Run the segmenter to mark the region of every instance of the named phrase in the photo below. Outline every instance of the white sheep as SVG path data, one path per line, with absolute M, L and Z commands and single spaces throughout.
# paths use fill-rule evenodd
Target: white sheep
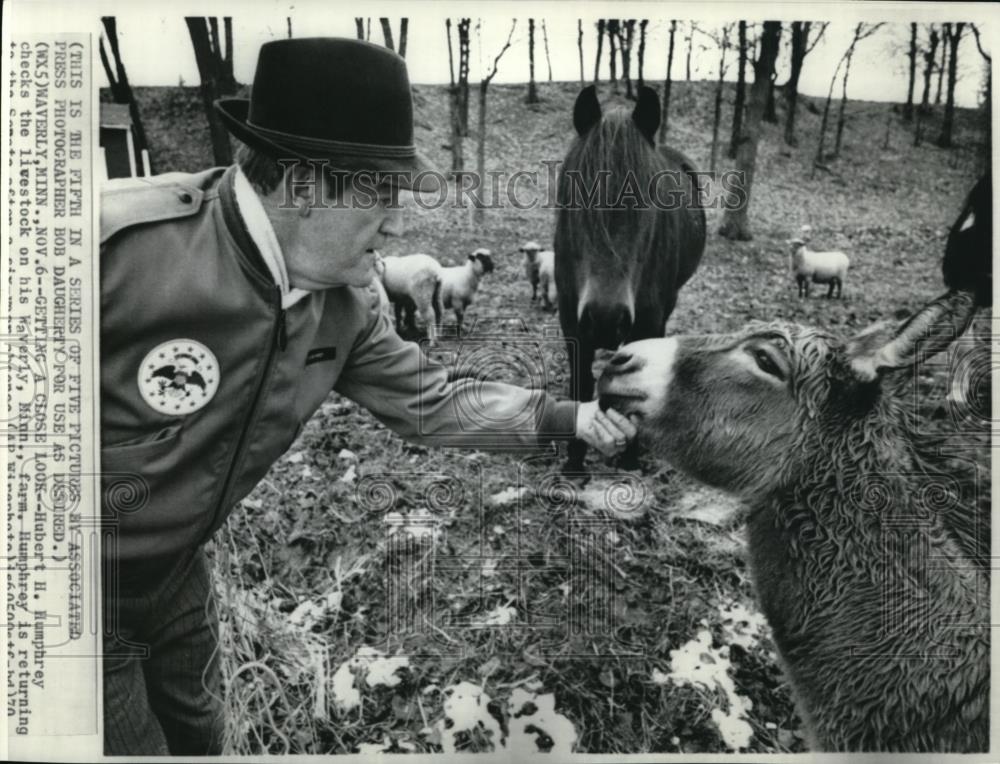
M 495 271 L 490 250 L 483 248 L 479 248 L 469 255 L 464 265 L 441 268 L 441 301 L 444 307 L 453 309 L 456 316 L 458 336 L 461 336 L 463 318 L 465 310 L 472 301 L 483 275 Z
M 382 258 L 382 282 L 389 299 L 394 304 L 397 329 L 402 325 L 402 314 L 405 309 L 406 326 L 412 331 L 416 331 L 414 314 L 419 315 L 425 326 L 430 344 L 435 344 L 437 335 L 436 326 L 442 311 L 441 305 L 442 265 L 430 255 L 420 253 L 404 256 L 386 256 Z
M 790 269 L 797 283 L 799 297 L 808 297 L 810 281 L 814 283 L 829 284 L 828 298 L 833 297 L 835 287 L 839 299 L 842 295 L 842 289 L 850 262 L 846 254 L 840 251 L 818 252 L 809 249 L 804 238 L 794 238 L 787 241 L 792 247 L 790 254 Z
M 525 255 L 524 269 L 526 277 L 532 287 L 532 301 L 536 300 L 539 284 L 542 288 L 542 298 L 545 309 L 552 310 L 557 299 L 554 269 L 554 252 L 550 250 L 542 250 L 539 244 L 534 241 L 528 241 L 518 250 Z

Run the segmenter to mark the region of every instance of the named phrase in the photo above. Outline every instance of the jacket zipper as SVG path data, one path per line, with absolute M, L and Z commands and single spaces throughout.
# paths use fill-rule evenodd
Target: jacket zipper
M 264 371 L 258 381 L 249 415 L 245 418 L 243 427 L 238 440 L 234 457 L 231 463 L 219 504 L 215 510 L 209 530 L 211 535 L 221 524 L 221 520 L 229 509 L 229 498 L 240 466 L 245 455 L 247 437 L 257 418 L 263 390 L 270 378 L 274 368 L 277 351 L 284 351 L 287 346 L 286 311 L 281 305 L 281 289 L 276 287 L 278 313 L 272 332 L 268 356 Z

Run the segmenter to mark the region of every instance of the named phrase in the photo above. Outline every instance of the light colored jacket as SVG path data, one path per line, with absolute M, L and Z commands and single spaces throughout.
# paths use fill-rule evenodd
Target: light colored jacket
M 573 436 L 576 404 L 510 385 L 476 380 L 448 381 L 446 368 L 426 358 L 417 345 L 400 339 L 368 290 L 348 287 L 315 292 L 282 311 L 279 293 L 242 223 L 232 190 L 233 168 L 108 182 L 101 197 L 101 395 L 103 502 L 105 522 L 117 530 L 117 549 L 108 552 L 124 562 L 181 554 L 207 541 L 229 513 L 288 448 L 332 389 L 360 404 L 402 437 L 430 445 L 522 449 Z M 190 357 L 205 356 L 197 377 L 176 375 L 169 356 L 175 351 Z M 148 404 L 149 391 L 159 390 L 162 401 L 192 407 L 190 414 Z M 166 359 L 152 351 L 166 347 Z

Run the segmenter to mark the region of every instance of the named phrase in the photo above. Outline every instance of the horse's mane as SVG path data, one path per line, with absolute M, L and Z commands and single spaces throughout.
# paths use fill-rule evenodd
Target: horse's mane
M 632 249 L 641 253 L 661 251 L 670 243 L 663 237 L 677 236 L 676 226 L 670 226 L 670 215 L 652 214 L 656 201 L 651 194 L 657 174 L 664 171 L 682 172 L 684 168 L 671 162 L 652 145 L 639 130 L 628 111 L 620 107 L 608 111 L 593 128 L 575 140 L 564 161 L 558 184 L 559 213 L 557 217 L 556 239 L 562 239 L 572 252 L 587 252 L 619 263 L 628 253 L 615 251 L 614 238 L 622 230 L 628 231 Z M 606 178 L 607 195 L 599 194 L 591 205 L 586 202 L 587 194 L 603 174 Z M 665 201 L 672 186 L 670 179 L 658 179 L 660 201 Z

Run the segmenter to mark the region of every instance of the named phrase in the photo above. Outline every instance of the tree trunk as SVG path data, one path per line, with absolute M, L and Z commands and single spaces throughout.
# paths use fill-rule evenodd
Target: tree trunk
M 797 140 L 795 136 L 795 122 L 797 109 L 798 89 L 798 84 L 807 50 L 808 39 L 810 31 L 811 22 L 794 21 L 792 25 L 791 52 L 791 70 L 789 79 L 785 87 L 786 109 L 786 116 L 784 134 L 784 142 L 790 146 L 797 146 Z
M 134 97 L 121 56 L 117 37 L 116 18 L 112 16 L 104 16 L 102 21 L 115 64 L 113 74 L 103 44 L 99 45 L 102 63 L 108 76 L 114 102 L 128 105 L 135 138 L 135 146 L 137 167 L 141 166 L 141 150 L 146 149 L 149 155 L 150 172 L 154 173 L 153 159 L 137 103 Z
M 664 85 L 661 121 L 659 131 L 659 142 L 664 144 L 668 128 L 668 122 L 672 80 L 671 74 L 675 40 L 676 27 L 677 21 L 672 19 L 669 36 L 668 57 L 667 68 Z
M 450 145 L 452 160 L 451 173 L 456 176 L 464 172 L 464 156 L 460 114 L 460 92 L 455 79 L 453 49 L 451 35 L 451 18 L 445 21 L 448 41 L 449 67 L 449 111 Z
M 937 147 L 950 148 L 952 144 L 952 138 L 955 106 L 954 99 L 954 94 L 957 78 L 957 60 L 958 48 L 964 27 L 963 21 L 954 24 L 947 36 L 947 43 L 950 47 L 948 59 L 948 78 L 945 110 L 940 134 L 936 142 Z
M 721 125 L 721 112 L 726 65 L 725 61 L 729 43 L 729 29 L 723 25 L 719 42 L 720 52 L 718 79 L 715 91 L 712 136 L 710 155 L 710 172 L 715 175 L 717 168 L 720 129 Z
M 913 100 L 915 84 L 917 51 L 917 22 L 912 22 L 909 48 L 908 53 L 909 68 L 908 69 L 908 81 L 907 100 L 904 106 L 903 117 L 905 121 L 911 121 L 913 116 Z
M 620 92 L 617 74 L 617 66 L 615 42 L 618 36 L 619 26 L 618 20 L 614 19 L 609 19 L 606 24 L 606 28 L 608 39 L 608 50 L 609 58 L 610 80 L 613 85 L 613 89 L 616 94 Z
M 228 132 L 214 109 L 213 103 L 221 94 L 219 80 L 219 62 L 216 51 L 212 50 L 208 24 L 204 17 L 185 17 L 194 50 L 201 81 L 200 92 L 204 108 L 208 121 L 214 161 L 217 166 L 224 166 L 232 164 L 233 156 Z
M 851 64 L 853 56 L 853 49 L 847 56 L 842 84 L 842 96 L 839 108 L 838 118 L 835 141 L 834 155 L 839 156 L 842 144 L 842 139 L 845 123 L 845 114 L 847 99 L 847 88 Z
M 938 70 L 938 76 L 934 106 L 940 105 L 941 101 L 942 87 L 943 80 L 947 65 L 947 59 L 948 45 L 944 43 L 944 37 L 942 37 L 941 52 L 941 61 Z M 949 26 L 947 23 L 945 26 Z
M 606 24 L 604 19 L 599 19 L 597 22 L 597 50 L 595 59 L 594 80 L 593 78 L 594 84 L 600 83 L 599 72 Z
M 364 21 L 363 17 L 355 17 L 357 39 L 361 40 L 365 40 L 365 34 Z
M 929 101 L 932 76 L 936 59 L 936 53 L 940 38 L 938 31 L 932 24 L 929 31 L 929 46 L 924 55 L 923 90 L 921 102 L 919 109 L 926 114 L 930 109 L 930 105 Z
M 543 42 L 547 66 L 548 81 L 552 83 L 553 77 L 551 63 L 549 46 L 548 44 L 546 24 L 544 18 L 542 22 Z
M 776 100 L 775 95 L 777 72 L 773 72 L 769 84 L 767 92 L 767 97 L 764 121 L 774 124 L 778 124 L 778 119 L 776 111 Z
M 528 22 L 529 81 L 526 102 L 529 104 L 534 104 L 539 102 L 535 77 L 534 54 L 534 19 L 529 17 Z
M 292 32 L 292 23 L 290 15 L 289 17 L 286 17 L 287 29 L 287 33 L 288 39 L 291 39 L 293 35 Z
M 646 40 L 646 28 L 648 24 L 648 19 L 644 19 L 640 21 L 640 42 L 637 56 L 638 74 L 638 83 L 640 87 L 644 85 L 644 60 Z
M 634 30 L 635 20 L 631 19 L 623 22 L 619 29 L 619 46 L 621 55 L 622 73 L 622 77 L 625 82 L 626 88 L 626 99 L 635 100 L 631 78 L 631 52 L 634 35 Z
M 479 87 L 479 99 L 478 122 L 479 139 L 477 146 L 477 169 L 478 175 L 481 180 L 485 178 L 485 151 L 487 132 L 487 97 L 489 80 L 482 80 Z M 477 201 L 473 212 L 474 221 L 478 224 L 482 224 L 484 217 L 484 211 L 481 201 Z M 481 200 L 484 190 L 475 199 Z
M 743 173 L 745 201 L 738 209 L 725 211 L 719 233 L 724 237 L 735 240 L 751 240 L 752 235 L 748 212 L 750 203 L 761 123 L 766 105 L 767 86 L 774 69 L 779 47 L 781 23 L 774 21 L 764 21 L 759 54 L 754 64 L 754 80 L 750 93 L 748 112 L 745 127 L 745 138 L 741 140 L 737 154 L 736 171 Z
M 730 158 L 735 158 L 742 138 L 742 128 L 745 99 L 746 81 L 747 46 L 746 31 L 746 21 L 740 20 L 738 27 L 739 40 L 738 45 L 738 78 L 736 86 L 736 92 L 730 142 L 727 154 Z
M 395 49 L 391 25 L 389 19 L 386 17 L 380 17 L 379 19 L 383 34 L 386 47 L 390 50 L 395 50 Z
M 688 46 L 686 57 L 686 81 L 691 82 L 691 63 L 695 26 L 693 22 L 689 22 L 691 25 L 691 29 L 687 38 Z
M 400 34 L 398 52 L 401 57 L 405 59 L 407 50 L 408 32 L 408 17 L 402 17 L 400 23 Z
M 581 90 L 584 86 L 585 81 L 584 64 L 583 41 L 583 34 L 582 19 L 578 19 L 578 37 L 577 41 L 578 45 L 580 76 L 580 84 Z
M 365 37 L 365 41 L 371 41 L 371 19 L 369 16 L 366 20 L 367 24 L 366 25 Z
M 457 26 L 459 45 L 459 59 L 458 80 L 459 98 L 458 102 L 459 110 L 459 123 L 462 137 L 468 137 L 468 117 L 470 96 L 469 83 L 470 57 L 470 28 L 471 18 L 461 18 Z

